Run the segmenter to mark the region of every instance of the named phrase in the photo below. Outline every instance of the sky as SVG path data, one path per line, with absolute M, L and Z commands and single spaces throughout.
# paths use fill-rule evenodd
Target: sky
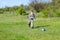
M 30 4 L 29 3 L 29 0 L 0 0 L 0 8 L 2 8 L 8 6 L 17 6 L 21 4 L 26 5 Z M 52 0 L 43 0 L 41 1 L 46 2 L 47 2 Z

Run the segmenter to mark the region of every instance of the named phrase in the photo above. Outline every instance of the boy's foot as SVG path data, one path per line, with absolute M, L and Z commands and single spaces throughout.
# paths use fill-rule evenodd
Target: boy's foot
M 28 24 L 28 27 L 30 27 L 30 24 Z
M 34 28 L 33 26 L 32 29 Z
M 29 22 L 28 26 L 30 27 L 31 23 Z

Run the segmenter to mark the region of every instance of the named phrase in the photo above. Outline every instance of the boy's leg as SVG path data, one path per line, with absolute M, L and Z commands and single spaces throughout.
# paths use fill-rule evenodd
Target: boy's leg
M 31 20 L 31 27 L 34 28 L 34 20 Z
M 29 20 L 28 26 L 30 27 L 31 25 L 31 21 Z

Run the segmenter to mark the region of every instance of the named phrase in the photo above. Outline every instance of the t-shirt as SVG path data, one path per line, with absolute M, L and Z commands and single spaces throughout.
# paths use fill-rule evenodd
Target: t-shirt
M 34 13 L 30 13 L 29 15 L 29 19 L 34 18 L 35 17 Z

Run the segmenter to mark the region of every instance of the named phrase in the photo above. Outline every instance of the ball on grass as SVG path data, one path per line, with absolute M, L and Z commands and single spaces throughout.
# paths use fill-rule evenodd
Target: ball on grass
M 42 31 L 46 31 L 46 29 L 44 28 L 42 28 Z

